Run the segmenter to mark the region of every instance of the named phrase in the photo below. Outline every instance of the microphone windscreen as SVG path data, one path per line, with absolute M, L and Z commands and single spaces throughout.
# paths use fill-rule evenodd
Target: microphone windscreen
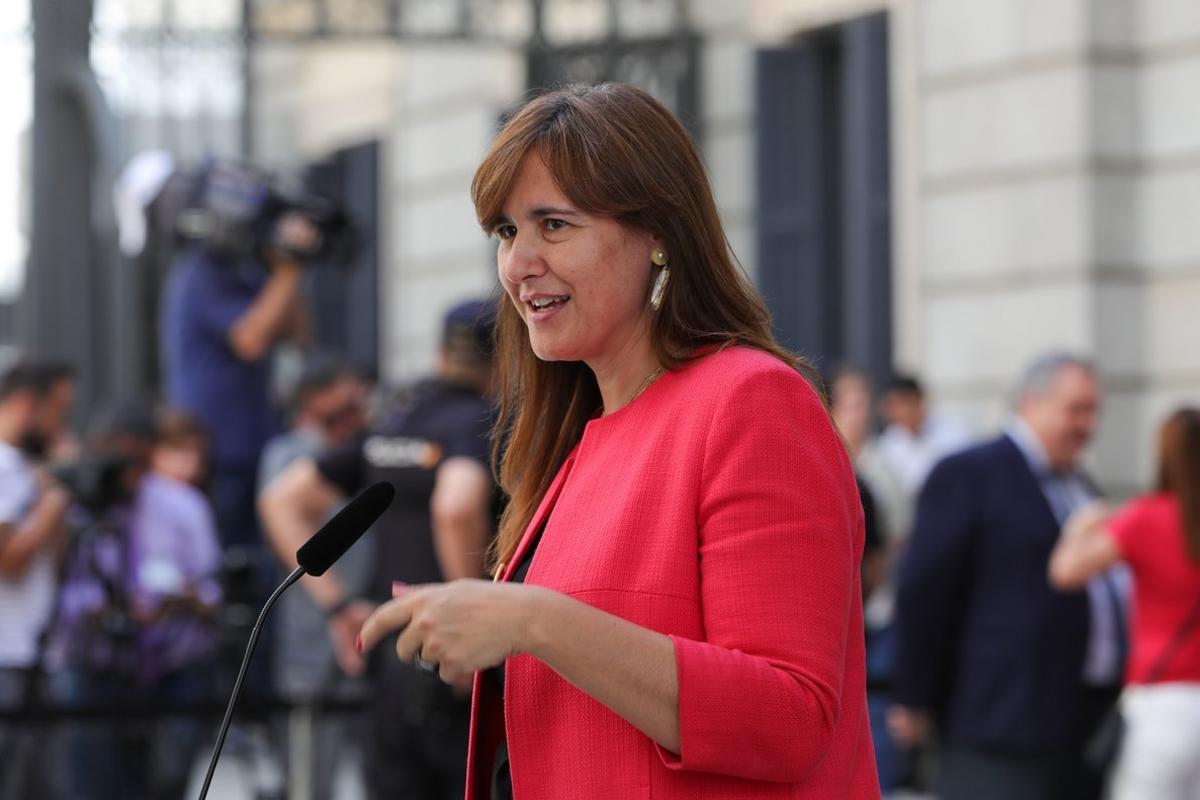
M 348 550 L 382 514 L 394 499 L 395 489 L 389 482 L 377 482 L 364 490 L 354 498 L 309 539 L 296 553 L 297 563 L 309 575 L 320 576 Z

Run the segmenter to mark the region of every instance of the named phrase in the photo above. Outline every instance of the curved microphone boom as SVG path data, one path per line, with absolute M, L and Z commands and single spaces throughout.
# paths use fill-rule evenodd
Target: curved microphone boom
M 251 633 L 239 672 L 212 753 L 200 795 L 200 800 L 206 798 L 250 661 L 267 615 L 279 596 L 305 574 L 320 576 L 353 546 L 390 505 L 395 495 L 395 488 L 387 482 L 377 482 L 361 492 L 315 533 L 296 553 L 298 565 L 274 591 L 267 600 Z

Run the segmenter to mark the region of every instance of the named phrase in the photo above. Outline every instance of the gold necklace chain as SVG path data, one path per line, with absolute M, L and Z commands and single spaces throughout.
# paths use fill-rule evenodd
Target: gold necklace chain
M 638 397 L 664 373 L 663 367 L 659 366 L 653 371 L 639 387 L 635 390 L 622 407 L 627 406 L 631 403 Z

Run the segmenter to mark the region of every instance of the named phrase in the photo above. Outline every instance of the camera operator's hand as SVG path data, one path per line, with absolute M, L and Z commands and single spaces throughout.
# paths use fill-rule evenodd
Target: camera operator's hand
M 272 268 L 298 268 L 296 261 L 298 255 L 312 253 L 316 251 L 320 243 L 320 233 L 316 226 L 307 218 L 295 212 L 289 212 L 282 216 L 276 226 L 269 255 Z
M 239 359 L 250 362 L 257 361 L 267 356 L 273 346 L 286 336 L 296 314 L 296 308 L 300 300 L 301 267 L 295 259 L 282 250 L 270 249 L 267 254 L 271 269 L 269 278 L 249 308 L 233 323 L 228 334 L 229 345 Z M 313 227 L 305 220 L 299 217 L 295 224 L 297 233 L 288 235 L 304 237 L 303 229 Z M 282 227 L 292 227 L 285 217 Z
M 48 547 L 60 556 L 65 542 L 65 518 L 72 499 L 70 493 L 45 469 L 40 467 L 34 472 L 38 496 L 27 516 L 17 525 L 0 532 L 0 576 L 8 578 L 20 578 L 37 555 Z
M 60 515 L 65 512 L 72 499 L 69 491 L 50 471 L 42 466 L 35 468 L 35 475 L 38 491 L 38 499 L 34 509 L 44 503 L 48 508 L 54 510 Z

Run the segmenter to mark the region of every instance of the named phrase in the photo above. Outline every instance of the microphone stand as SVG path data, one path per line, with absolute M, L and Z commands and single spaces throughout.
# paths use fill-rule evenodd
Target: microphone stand
M 216 741 L 210 760 L 200 795 L 200 800 L 205 800 L 207 795 L 232 717 L 235 705 L 267 615 L 274 604 L 284 591 L 300 579 L 305 573 L 304 567 L 297 566 L 274 591 L 267 600 L 252 630 L 241 665 Z

